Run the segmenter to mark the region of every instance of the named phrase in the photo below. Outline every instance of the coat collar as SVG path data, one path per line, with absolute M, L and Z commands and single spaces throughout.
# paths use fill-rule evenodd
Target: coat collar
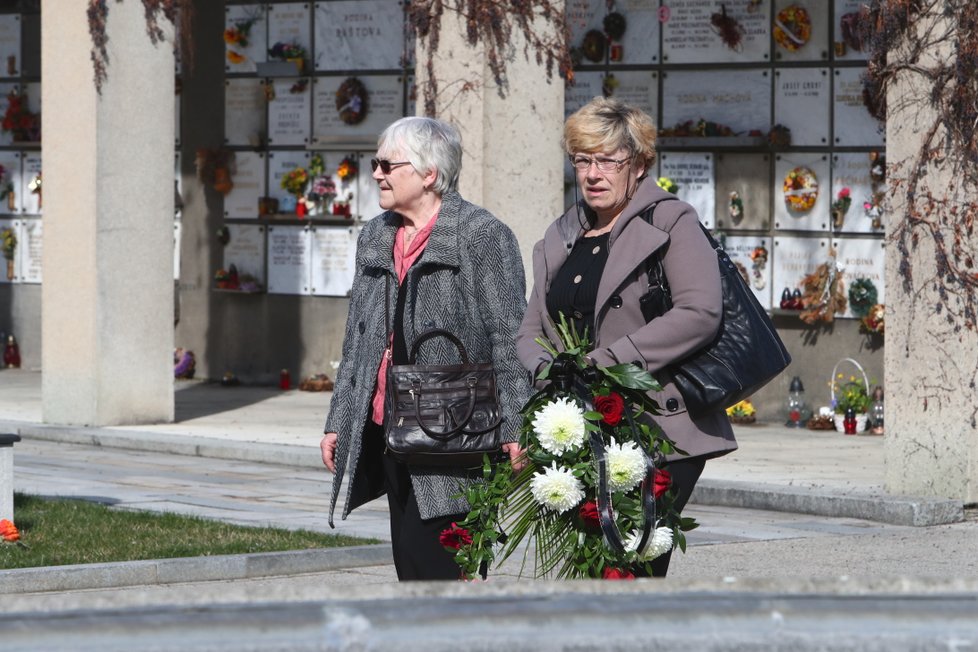
M 418 261 L 418 265 L 439 265 L 459 268 L 459 239 L 460 217 L 463 201 L 457 191 L 449 191 L 442 196 L 442 204 L 422 256 Z M 393 254 L 396 233 L 401 224 L 401 216 L 393 211 L 386 211 L 374 219 L 379 221 L 380 225 L 372 235 L 370 245 L 364 253 L 361 264 L 368 267 L 373 267 L 394 273 Z

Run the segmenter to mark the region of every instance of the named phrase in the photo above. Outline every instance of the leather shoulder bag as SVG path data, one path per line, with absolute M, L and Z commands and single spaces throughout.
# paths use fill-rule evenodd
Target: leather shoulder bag
M 716 336 L 712 342 L 683 360 L 667 366 L 663 380 L 672 380 L 684 398 L 687 410 L 694 417 L 728 407 L 748 397 L 777 376 L 790 364 L 791 359 L 771 320 L 727 254 L 701 223 L 701 229 L 716 253 L 721 278 L 722 298 L 722 320 Z M 660 256 L 656 253 L 649 257 L 647 268 L 649 288 L 639 301 L 647 323 L 672 308 L 671 294 Z M 641 216 L 651 224 L 655 204 Z
M 388 364 L 386 380 L 385 415 L 385 435 L 387 452 L 397 460 L 409 464 L 466 468 L 480 467 L 486 454 L 495 457 L 501 453 L 501 419 L 495 374 L 492 363 L 471 363 L 461 340 L 444 329 L 432 329 L 418 335 L 411 348 L 408 364 Z M 422 344 L 436 337 L 448 338 L 458 350 L 462 363 L 446 365 L 425 365 L 416 363 L 417 354 Z M 388 333 L 390 328 L 388 312 Z

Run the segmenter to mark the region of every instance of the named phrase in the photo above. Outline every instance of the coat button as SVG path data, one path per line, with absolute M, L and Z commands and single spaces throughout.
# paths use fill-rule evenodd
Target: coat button
M 622 298 L 617 294 L 610 297 L 610 304 L 612 308 L 617 309 L 621 308 L 623 304 Z
M 363 334 L 365 331 L 365 325 L 363 321 L 360 321 L 358 325 L 358 329 L 360 334 Z
M 666 402 L 666 407 L 668 411 L 673 412 L 677 410 L 679 406 L 678 400 L 674 398 L 669 398 Z

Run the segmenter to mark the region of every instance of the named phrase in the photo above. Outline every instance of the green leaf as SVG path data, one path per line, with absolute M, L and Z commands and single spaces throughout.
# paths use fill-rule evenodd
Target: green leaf
M 624 364 L 620 364 L 609 367 L 597 367 L 601 372 L 613 382 L 625 388 L 647 391 L 661 391 L 662 388 L 658 381 L 650 374 L 636 365 L 629 363 Z

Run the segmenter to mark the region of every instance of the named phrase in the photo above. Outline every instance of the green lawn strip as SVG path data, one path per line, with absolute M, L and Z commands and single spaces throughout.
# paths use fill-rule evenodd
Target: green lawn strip
M 119 510 L 95 503 L 74 499 L 51 499 L 14 493 L 15 522 L 25 546 L 0 541 L 0 569 L 28 568 L 33 567 L 281 551 L 374 544 L 377 540 L 319 533 L 306 530 L 288 530 L 276 528 L 239 526 L 198 517 L 156 512 Z

